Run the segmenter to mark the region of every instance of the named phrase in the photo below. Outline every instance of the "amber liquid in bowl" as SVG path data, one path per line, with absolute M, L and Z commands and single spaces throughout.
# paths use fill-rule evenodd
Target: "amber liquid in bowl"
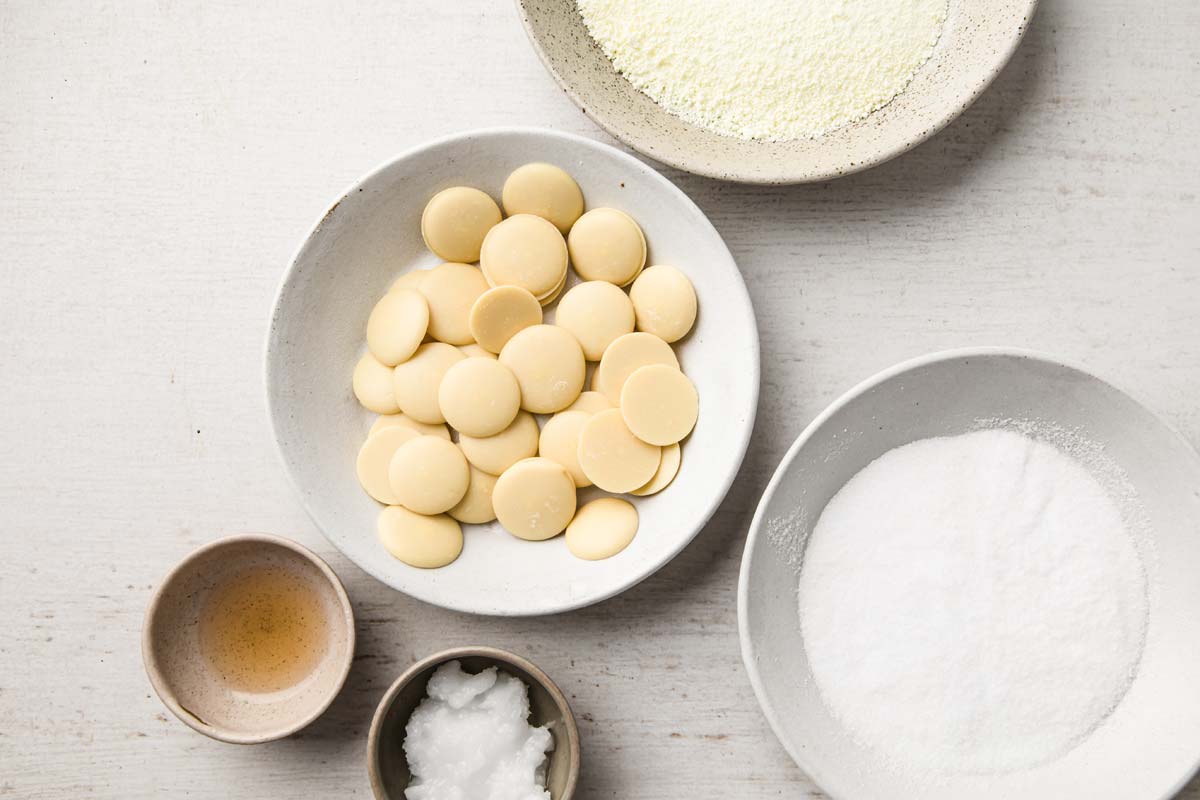
M 205 604 L 199 618 L 199 639 L 201 653 L 232 689 L 254 693 L 269 693 L 284 690 L 299 683 L 316 669 L 328 649 L 329 623 L 322 597 L 312 583 L 281 567 L 262 566 L 248 569 L 232 576 L 215 588 Z

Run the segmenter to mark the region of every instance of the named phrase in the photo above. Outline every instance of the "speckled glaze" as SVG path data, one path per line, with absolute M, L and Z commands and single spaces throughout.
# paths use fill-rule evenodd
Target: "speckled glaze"
M 143 660 L 148 676 L 160 699 L 179 719 L 197 731 L 218 740 L 239 744 L 254 744 L 286 737 L 311 723 L 328 707 L 343 685 L 353 658 L 355 639 L 353 612 L 348 598 L 337 576 L 318 556 L 293 541 L 266 534 L 244 534 L 220 540 L 193 552 L 169 573 L 155 593 L 145 616 L 142 637 Z M 311 674 L 295 686 L 269 694 L 251 694 L 232 690 L 201 653 L 198 632 L 200 614 L 212 591 L 232 575 L 254 567 L 271 567 L 288 570 L 314 588 L 325 608 L 328 629 L 325 652 Z
M 368 769 L 371 786 L 377 800 L 402 800 L 411 776 L 403 748 L 406 725 L 411 714 L 426 695 L 426 685 L 433 672 L 444 663 L 458 658 L 465 671 L 473 674 L 495 665 L 522 680 L 528 687 L 531 712 L 530 721 L 534 726 L 548 725 L 555 741 L 547 772 L 547 784 L 552 800 L 572 800 L 577 785 L 580 767 L 580 745 L 577 724 L 566 698 L 554 682 L 541 670 L 526 659 L 506 651 L 488 647 L 462 647 L 436 653 L 414 664 L 393 683 L 381 701 L 374 716 L 368 738 Z
M 610 134 L 647 156 L 680 169 L 714 178 L 748 183 L 787 184 L 829 180 L 875 166 L 906 151 L 935 134 L 968 107 L 988 87 L 1015 51 L 1036 8 L 1037 0 L 951 0 L 944 32 L 930 60 L 917 72 L 908 88 L 888 105 L 863 120 L 838 129 L 821 138 L 774 142 L 726 137 L 691 124 L 668 113 L 622 77 L 589 34 L 573 0 L 516 0 L 525 28 L 539 57 L 570 98 L 590 117 Z

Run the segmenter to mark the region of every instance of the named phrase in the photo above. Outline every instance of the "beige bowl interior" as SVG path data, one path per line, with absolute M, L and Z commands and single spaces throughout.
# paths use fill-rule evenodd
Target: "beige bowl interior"
M 579 736 L 575 720 L 565 696 L 547 675 L 527 660 L 498 649 L 481 647 L 467 647 L 437 653 L 415 664 L 392 685 L 377 709 L 369 735 L 368 754 L 370 780 L 377 800 L 403 800 L 411 775 L 403 748 L 406 725 L 413 711 L 425 696 L 427 682 L 437 668 L 450 660 L 459 659 L 465 672 L 475 674 L 494 665 L 523 681 L 528 688 L 531 712 L 530 723 L 535 726 L 548 725 L 554 740 L 554 750 L 550 753 L 546 784 L 553 800 L 570 800 L 574 795 L 578 779 L 580 755 Z
M 255 743 L 284 737 L 307 725 L 324 711 L 342 687 L 354 654 L 354 622 L 350 604 L 334 573 L 314 555 L 295 544 L 276 537 L 256 534 L 225 539 L 191 554 L 164 580 L 148 610 L 143 633 L 143 653 L 146 669 L 159 696 L 172 712 L 192 728 L 214 738 L 234 743 Z M 231 688 L 200 651 L 199 618 L 213 591 L 238 574 L 256 567 L 278 567 L 298 576 L 317 591 L 327 621 L 328 647 L 311 673 L 298 684 L 271 694 L 246 692 Z
M 965 109 L 984 91 L 1013 53 L 1025 31 L 1038 0 L 949 0 L 949 14 L 943 34 L 932 57 L 918 72 L 907 89 L 887 106 L 866 118 L 816 139 L 772 142 L 725 137 L 697 127 L 669 114 L 619 75 L 587 30 L 573 0 L 517 0 L 528 35 L 547 68 L 576 104 L 609 133 L 649 157 L 681 169 L 717 178 L 756 183 L 799 183 L 826 180 L 869 168 L 901 153 L 933 135 Z

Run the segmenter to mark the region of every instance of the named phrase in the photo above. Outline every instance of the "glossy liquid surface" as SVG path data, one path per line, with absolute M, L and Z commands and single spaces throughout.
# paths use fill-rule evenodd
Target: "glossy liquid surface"
M 328 622 L 321 596 L 306 580 L 292 572 L 278 567 L 261 566 L 236 574 L 215 589 L 202 610 L 199 623 L 200 649 L 205 658 L 233 689 L 257 693 L 275 692 L 296 685 L 317 667 L 328 646 Z

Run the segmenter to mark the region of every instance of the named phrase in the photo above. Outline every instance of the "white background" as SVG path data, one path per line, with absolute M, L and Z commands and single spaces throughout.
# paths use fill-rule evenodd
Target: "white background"
M 791 439 L 829 402 L 863 377 L 906 357 L 962 345 L 999 344 L 1042 349 L 1086 364 L 1159 411 L 1194 443 L 1200 442 L 1199 4 L 1194 1 L 1044 0 L 1024 45 L 993 88 L 959 120 L 920 149 L 872 171 L 829 184 L 788 188 L 738 186 L 667 172 L 710 215 L 745 273 L 761 327 L 763 379 L 758 427 L 742 475 L 711 525 L 666 569 L 616 600 L 558 618 L 501 620 L 461 616 L 417 603 L 374 582 L 335 552 L 302 514 L 273 452 L 263 401 L 261 353 L 272 292 L 295 246 L 343 188 L 380 162 L 433 136 L 486 125 L 539 125 L 608 140 L 561 92 L 536 61 L 510 2 L 54 2 L 4 0 L 0 2 L 0 413 L 0 797 L 369 797 L 363 752 L 371 712 L 387 684 L 414 659 L 446 646 L 484 642 L 524 653 L 551 673 L 573 700 L 584 741 L 584 799 L 822 797 L 776 743 L 760 713 L 740 664 L 735 615 L 736 574 L 747 525 L 760 492 Z M 226 533 L 261 529 L 292 536 L 329 558 L 353 597 L 359 624 L 359 654 L 346 689 L 326 716 L 292 740 L 246 749 L 209 741 L 173 719 L 153 696 L 141 667 L 138 633 L 151 587 L 189 550 Z M 1181 796 L 1200 799 L 1200 781 Z

